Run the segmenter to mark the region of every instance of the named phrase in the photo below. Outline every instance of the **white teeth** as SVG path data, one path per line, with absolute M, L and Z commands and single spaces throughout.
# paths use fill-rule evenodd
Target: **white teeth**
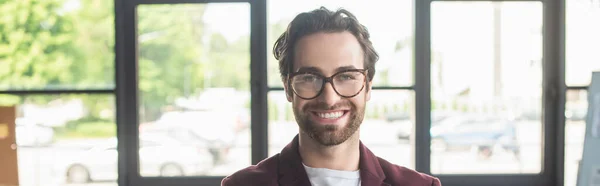
M 331 119 L 335 119 L 341 117 L 343 114 L 343 112 L 341 111 L 337 112 L 323 113 L 317 113 L 318 116 L 322 118 Z

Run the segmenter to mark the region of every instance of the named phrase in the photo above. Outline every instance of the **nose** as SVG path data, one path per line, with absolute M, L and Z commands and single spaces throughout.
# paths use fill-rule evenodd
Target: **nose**
M 327 104 L 328 106 L 332 106 L 336 104 L 341 98 L 335 91 L 331 83 L 326 83 L 323 88 L 321 95 L 320 94 L 317 98 L 317 101 Z

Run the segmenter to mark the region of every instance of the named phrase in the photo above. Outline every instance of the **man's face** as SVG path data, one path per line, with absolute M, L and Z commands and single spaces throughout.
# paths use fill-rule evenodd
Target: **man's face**
M 367 81 L 362 89 L 356 96 L 349 98 L 342 97 L 335 92 L 331 83 L 325 83 L 321 94 L 315 98 L 307 100 L 299 97 L 291 91 L 285 81 L 286 92 L 292 93 L 287 95 L 288 100 L 292 103 L 295 117 L 302 132 L 306 134 L 321 144 L 327 146 L 339 145 L 355 134 L 363 120 L 366 101 L 370 99 L 370 82 Z M 293 68 L 293 72 L 311 72 L 319 74 L 325 77 L 329 77 L 340 71 L 347 69 L 364 69 L 364 58 L 362 49 L 356 38 L 350 32 L 336 32 L 334 33 L 318 33 L 306 36 L 299 40 L 295 49 L 295 54 Z

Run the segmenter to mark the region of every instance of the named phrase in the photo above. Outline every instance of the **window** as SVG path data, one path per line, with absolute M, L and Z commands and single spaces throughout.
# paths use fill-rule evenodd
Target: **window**
M 21 185 L 218 185 L 222 177 L 247 166 L 253 161 L 280 152 L 298 131 L 291 105 L 284 96 L 277 62 L 271 53 L 273 44 L 296 14 L 323 6 L 333 10 L 342 7 L 353 12 L 372 34 L 372 41 L 380 55 L 372 95 L 361 131 L 361 140 L 376 154 L 396 164 L 426 171 L 440 177 L 445 185 L 483 185 L 501 182 L 510 185 L 537 185 L 559 181 L 560 177 L 550 177 L 557 168 L 553 164 L 564 163 L 565 186 L 574 186 L 583 147 L 588 86 L 591 72 L 600 70 L 596 50 L 600 42 L 598 22 L 600 11 L 599 0 L 566 0 L 566 46 L 554 46 L 562 42 L 541 38 L 560 38 L 561 18 L 542 21 L 542 17 L 559 18 L 562 11 L 561 1 L 460 2 L 407 0 L 393 1 L 338 0 L 328 1 L 258 0 L 194 4 L 189 0 L 135 0 L 131 1 L 73 0 L 50 1 L 8 1 L 0 4 L 0 11 L 6 14 L 0 22 L 0 105 L 16 105 L 18 110 L 17 133 L 19 174 Z M 542 69 L 560 69 L 561 48 L 566 48 L 565 78 L 568 89 L 566 95 L 565 162 L 555 162 L 562 156 L 546 150 L 559 149 L 543 130 L 556 131 L 541 126 L 561 126 L 543 119 L 543 101 L 542 82 L 561 83 L 562 79 L 543 79 Z M 551 53 L 549 62 L 542 68 L 542 47 Z M 424 123 L 416 123 L 431 113 L 431 128 L 424 129 Z M 129 147 L 137 138 L 140 148 L 118 149 L 117 144 Z M 431 147 L 412 145 L 427 143 L 423 135 L 432 137 Z M 250 83 L 250 77 L 266 84 Z M 560 105 L 559 100 L 550 100 L 551 105 Z M 432 50 L 415 50 L 415 46 Z M 420 104 L 426 96 L 428 104 Z M 552 23 L 546 28 L 541 23 Z
M 139 84 L 139 140 L 161 141 L 159 145 L 149 148 L 141 147 L 139 152 L 140 166 L 140 174 L 145 177 L 196 176 L 225 176 L 250 165 L 250 71 L 249 6 L 245 3 L 218 3 L 212 4 L 141 5 L 137 9 L 138 20 Z
M 431 59 L 432 119 L 431 136 L 432 140 L 431 171 L 435 174 L 496 174 L 519 173 L 537 173 L 541 172 L 542 106 L 542 4 L 538 2 L 432 2 L 431 7 Z
M 73 184 L 90 185 L 98 181 L 102 181 L 109 185 L 116 185 L 117 175 L 117 151 L 108 149 L 116 146 L 116 133 L 114 97 L 110 95 L 63 94 L 59 95 L 20 96 L 6 95 L 0 95 L 0 106 L 17 106 L 16 135 L 19 173 L 19 181 L 21 185 L 56 185 Z
M 107 185 L 117 185 L 117 150 L 106 149 L 108 144 L 116 145 L 116 116 L 114 91 L 115 79 L 114 51 L 115 31 L 113 1 L 90 0 L 86 1 L 68 0 L 56 1 L 7 1 L 0 4 L 0 11 L 5 15 L 0 22 L 0 106 L 17 106 L 16 135 L 20 185 L 63 185 L 68 184 L 89 185 L 101 180 Z

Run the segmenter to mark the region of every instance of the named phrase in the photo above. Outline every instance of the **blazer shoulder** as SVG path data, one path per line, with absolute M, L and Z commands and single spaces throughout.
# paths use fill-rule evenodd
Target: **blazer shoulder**
M 277 170 L 279 154 L 273 156 L 263 160 L 257 164 L 249 166 L 234 173 L 224 178 L 221 182 L 221 186 L 240 186 L 245 185 L 253 186 L 273 185 L 277 185 Z
M 393 164 L 382 158 L 378 157 L 381 166 L 384 173 L 386 177 L 386 181 L 385 182 L 389 183 L 393 183 L 393 185 L 400 185 L 421 186 L 441 186 L 441 182 L 438 178 L 422 173 L 416 171 L 405 167 Z

